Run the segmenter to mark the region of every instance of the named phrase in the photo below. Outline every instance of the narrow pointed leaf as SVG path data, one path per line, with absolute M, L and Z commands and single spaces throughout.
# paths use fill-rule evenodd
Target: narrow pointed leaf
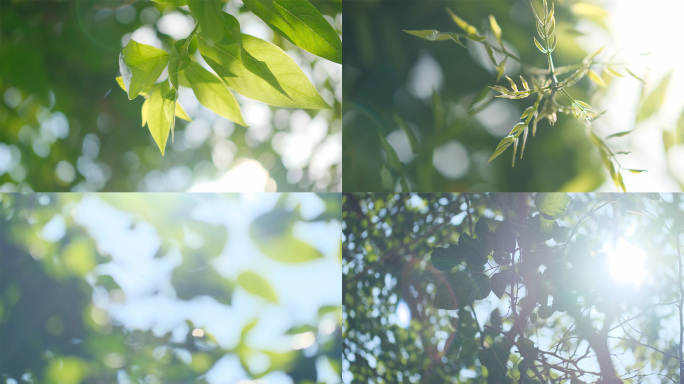
M 455 14 L 451 9 L 447 7 L 447 10 L 450 15 L 455 23 L 464 31 L 465 31 L 469 39 L 476 41 L 482 41 L 486 39 L 486 37 L 480 35 L 475 27 L 469 24 Z
M 651 93 L 642 99 L 640 108 L 639 109 L 636 120 L 638 122 L 647 119 L 657 112 L 663 104 L 669 85 L 672 74 L 670 71 L 660 82 Z
M 613 138 L 626 136 L 628 134 L 632 132 L 632 130 L 628 130 L 630 131 L 624 131 L 615 133 L 608 136 L 605 138 L 608 139 Z
M 379 131 L 378 136 L 381 142 L 381 144 L 387 156 L 387 163 L 390 168 L 396 171 L 400 171 L 402 169 L 402 165 L 396 152 L 394 149 L 381 132 Z
M 407 33 L 424 39 L 430 41 L 442 41 L 451 40 L 463 47 L 466 48 L 465 44 L 462 43 L 457 33 L 449 32 L 442 32 L 435 30 L 402 30 Z
M 187 114 L 180 104 L 181 103 L 176 102 L 175 111 L 175 116 L 184 120 L 188 121 L 192 121 L 192 120 Z
M 502 31 L 496 20 L 492 14 L 490 14 L 489 17 L 490 26 L 493 33 L 495 37 L 501 46 L 503 46 L 502 37 Z
M 131 100 L 138 96 L 143 89 L 153 84 L 159 77 L 168 63 L 169 55 L 165 51 L 149 45 L 138 43 L 131 39 L 121 52 L 119 63 L 123 82 L 129 98 Z
M 588 76 L 590 80 L 591 80 L 596 84 L 601 87 L 607 87 L 607 85 L 600 75 L 599 75 L 595 72 L 593 70 L 589 70 L 588 72 Z
M 208 71 L 196 62 L 192 62 L 183 72 L 184 75 L 200 103 L 214 112 L 236 123 L 246 127 L 247 125 L 244 121 L 240 111 L 240 107 L 236 99 L 222 80 Z
M 337 63 L 342 63 L 342 45 L 339 36 L 319 11 L 310 3 L 306 0 L 243 0 L 245 6 L 272 28 L 294 44 L 311 53 Z
M 514 142 L 514 138 L 510 136 L 508 136 L 503 139 L 500 142 L 497 147 L 495 151 L 489 159 L 488 162 L 490 162 L 497 157 L 506 150 L 508 146 L 509 146 Z
M 403 129 L 408 139 L 413 153 L 417 153 L 419 149 L 419 143 L 417 138 L 415 134 L 408 125 L 400 116 L 395 113 L 394 118 L 395 122 Z
M 244 271 L 238 275 L 237 282 L 240 287 L 251 294 L 261 297 L 272 303 L 276 303 L 279 301 L 275 291 L 271 285 L 267 280 L 257 273 L 252 271 Z
M 546 49 L 543 47 L 535 37 L 533 37 L 534 41 L 535 44 L 538 49 L 543 53 L 547 53 Z

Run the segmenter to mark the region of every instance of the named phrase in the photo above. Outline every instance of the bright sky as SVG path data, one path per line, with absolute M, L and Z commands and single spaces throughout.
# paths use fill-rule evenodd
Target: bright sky
M 675 42 L 677 37 L 681 35 L 681 16 L 684 11 L 684 2 L 676 0 L 655 0 L 649 1 L 627 0 L 602 0 L 603 6 L 609 12 L 608 20 L 611 36 L 592 35 L 578 40 L 591 51 L 603 45 L 608 44 L 600 57 L 607 57 L 618 52 L 617 58 L 626 62 L 631 70 L 648 82 L 647 87 L 649 92 L 669 71 L 674 71 L 664 106 L 659 111 L 658 115 L 639 125 L 637 131 L 627 136 L 620 144 L 631 146 L 632 154 L 624 157 L 623 166 L 649 170 L 637 175 L 627 172 L 623 174 L 628 191 L 675 191 L 679 189 L 675 181 L 666 172 L 668 160 L 679 178 L 684 182 L 684 169 L 679 165 L 684 164 L 684 146 L 680 145 L 668 153 L 670 158 L 666 158 L 662 141 L 662 129 L 673 130 L 684 105 L 684 100 L 677 90 L 684 86 L 684 72 L 679 70 L 684 56 Z M 611 133 L 633 129 L 641 87 L 641 83 L 629 77 L 615 79 L 608 92 L 602 107 L 608 111 L 597 123 L 597 127 Z M 608 180 L 600 190 L 615 190 L 612 180 Z M 591 26 L 585 24 L 580 26 L 580 30 L 591 31 Z
M 291 326 L 316 323 L 318 308 L 325 305 L 340 305 L 342 280 L 339 253 L 341 230 L 340 223 L 297 223 L 296 236 L 313 245 L 324 254 L 325 258 L 302 264 L 288 265 L 274 261 L 260 253 L 252 242 L 248 232 L 251 222 L 262 213 L 273 210 L 279 194 L 242 194 L 233 200 L 212 194 L 184 195 L 196 202 L 184 220 L 197 220 L 225 226 L 229 234 L 227 244 L 213 266 L 223 276 L 233 280 L 243 270 L 256 271 L 270 282 L 277 293 L 280 304 L 271 304 L 240 289 L 234 291 L 231 305 L 227 306 L 205 295 L 188 300 L 177 299 L 171 281 L 172 271 L 182 263 L 183 256 L 177 248 L 162 257 L 154 257 L 162 242 L 155 227 L 143 221 L 135 213 L 120 211 L 93 195 L 86 195 L 73 211 L 75 221 L 85 227 L 97 244 L 100 253 L 111 258 L 111 262 L 99 265 L 86 277 L 92 285 L 98 275 L 111 275 L 121 288 L 126 299 L 121 303 L 112 302 L 106 290 L 95 287 L 93 295 L 93 302 L 126 327 L 151 331 L 159 337 L 171 331 L 173 341 L 183 342 L 190 331 L 184 320 L 191 320 L 197 328 L 212 334 L 223 348 L 229 349 L 237 344 L 242 327 L 256 317 L 260 321 L 248 339 L 251 347 L 284 351 L 296 349 L 295 344 L 310 345 L 316 341 L 310 337 L 305 339 L 283 335 Z M 236 356 L 226 355 L 206 374 L 210 383 L 238 382 L 249 379 Z M 289 202 L 292 206 L 300 202 L 303 218 L 312 218 L 324 210 L 323 202 L 313 194 L 291 194 Z M 47 241 L 58 241 L 65 233 L 64 219 L 58 215 L 44 227 L 42 234 Z M 322 357 L 317 363 L 320 380 L 333 383 L 341 380 Z M 318 323 L 320 334 L 331 334 L 337 326 L 333 316 Z M 274 383 L 292 383 L 290 377 L 282 373 L 272 373 L 263 378 Z M 116 197 L 123 199 L 155 199 L 154 195 L 127 194 Z M 268 362 L 255 358 L 253 364 L 267 366 Z M 316 352 L 314 346 L 307 351 Z

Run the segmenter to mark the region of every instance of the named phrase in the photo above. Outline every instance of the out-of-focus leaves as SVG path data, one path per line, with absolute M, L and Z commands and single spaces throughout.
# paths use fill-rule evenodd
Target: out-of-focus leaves
M 637 122 L 647 119 L 657 112 L 658 109 L 662 106 L 670 81 L 673 72 L 669 72 L 648 95 L 642 94 L 642 98 L 640 102 L 640 107 L 636 119 Z
M 267 280 L 257 273 L 252 271 L 244 271 L 239 274 L 237 278 L 237 282 L 241 288 L 252 294 L 263 298 L 272 303 L 278 303 L 278 298 L 275 291 Z

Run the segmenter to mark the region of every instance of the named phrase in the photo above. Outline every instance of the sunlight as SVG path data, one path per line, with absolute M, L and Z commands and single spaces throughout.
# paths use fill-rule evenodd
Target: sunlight
M 400 301 L 397 306 L 396 313 L 398 320 L 397 324 L 405 329 L 409 326 L 411 318 L 410 310 L 408 306 L 405 301 Z
M 611 274 L 616 281 L 627 283 L 640 284 L 646 276 L 644 268 L 644 262 L 646 257 L 645 253 L 624 239 L 619 239 L 614 249 L 609 244 L 607 247 L 608 262 Z

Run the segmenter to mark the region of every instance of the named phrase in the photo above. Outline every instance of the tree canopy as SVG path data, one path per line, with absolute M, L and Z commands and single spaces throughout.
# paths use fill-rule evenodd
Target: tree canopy
M 341 147 L 341 57 L 341 1 L 191 1 L 107 0 L 85 1 L 56 0 L 37 7 L 33 1 L 13 0 L 1 2 L 0 91 L 3 97 L 0 106 L 0 184 L 5 191 L 169 191 L 203 190 L 332 191 L 341 189 L 340 154 L 333 149 Z
M 682 321 L 682 247 L 684 224 L 684 201 L 681 195 L 635 194 L 489 194 L 345 194 L 343 204 L 343 378 L 344 382 L 485 383 L 680 383 L 684 325 Z
M 221 383 L 260 379 L 276 383 L 339 382 L 341 348 L 340 195 L 283 195 L 141 194 L 94 195 L 88 194 L 1 194 L 0 201 L 0 379 L 4 383 Z

